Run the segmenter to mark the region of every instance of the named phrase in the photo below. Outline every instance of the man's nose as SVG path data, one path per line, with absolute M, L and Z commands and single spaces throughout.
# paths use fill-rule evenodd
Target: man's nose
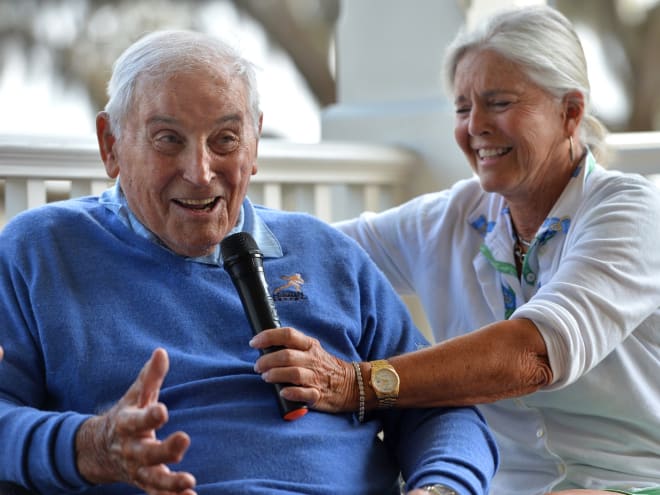
M 212 163 L 212 156 L 209 150 L 204 145 L 198 145 L 191 149 L 183 165 L 183 178 L 187 181 L 195 185 L 208 185 L 213 178 Z

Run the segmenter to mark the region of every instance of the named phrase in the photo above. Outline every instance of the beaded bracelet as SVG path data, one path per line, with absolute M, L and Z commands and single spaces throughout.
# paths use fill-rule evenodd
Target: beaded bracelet
M 352 362 L 353 366 L 355 370 L 356 376 L 359 392 L 359 406 L 358 419 L 361 424 L 364 421 L 365 413 L 365 393 L 364 384 L 362 376 L 360 367 L 358 362 Z

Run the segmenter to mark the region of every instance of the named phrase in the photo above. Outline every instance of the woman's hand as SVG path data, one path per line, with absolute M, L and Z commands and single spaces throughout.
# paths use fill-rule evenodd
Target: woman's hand
M 267 383 L 285 383 L 294 384 L 282 389 L 282 396 L 288 400 L 304 402 L 314 409 L 332 413 L 341 412 L 349 412 L 357 410 L 359 392 L 357 386 L 354 368 L 351 363 L 338 359 L 324 350 L 317 339 L 310 337 L 290 327 L 283 327 L 260 332 L 250 342 L 251 346 L 258 349 L 281 346 L 286 348 L 265 354 L 256 361 L 255 369 Z

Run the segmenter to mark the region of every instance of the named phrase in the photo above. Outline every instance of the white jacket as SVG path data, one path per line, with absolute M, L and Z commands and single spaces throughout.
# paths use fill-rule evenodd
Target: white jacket
M 525 262 L 522 284 L 515 273 L 513 253 L 514 236 L 505 200 L 498 194 L 483 192 L 476 178 L 459 182 L 449 190 L 424 195 L 380 214 L 367 213 L 336 226 L 357 240 L 367 250 L 400 293 L 417 293 L 438 342 L 506 318 L 530 318 L 540 330 L 548 349 L 554 380 L 546 389 L 524 397 L 481 406 L 499 442 L 503 461 L 490 492 L 494 495 L 539 495 L 553 488 L 613 488 L 640 487 L 660 484 L 660 190 L 641 176 L 604 170 L 589 153 L 539 230 Z

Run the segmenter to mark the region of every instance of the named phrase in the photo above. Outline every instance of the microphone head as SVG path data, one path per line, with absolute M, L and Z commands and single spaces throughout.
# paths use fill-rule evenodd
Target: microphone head
M 238 232 L 236 233 L 224 238 L 221 242 L 221 251 L 222 257 L 225 263 L 230 262 L 237 257 L 246 256 L 257 256 L 261 257 L 262 255 L 256 242 L 250 234 L 246 232 Z

